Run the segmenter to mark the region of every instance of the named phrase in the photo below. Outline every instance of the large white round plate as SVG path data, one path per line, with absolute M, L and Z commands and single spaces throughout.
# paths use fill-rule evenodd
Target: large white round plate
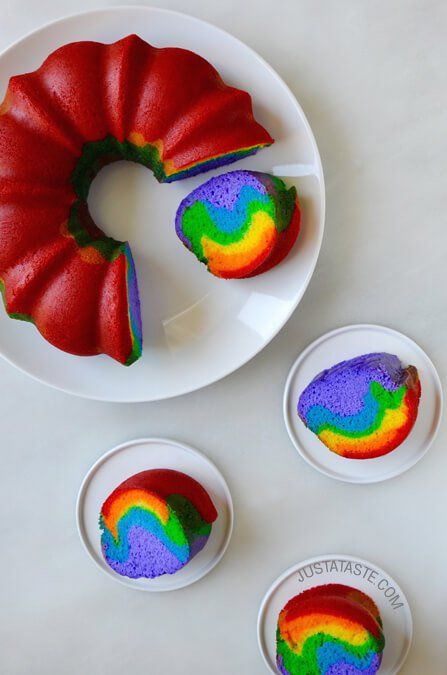
M 288 601 L 296 595 L 314 586 L 333 583 L 351 586 L 364 592 L 374 600 L 379 609 L 382 619 L 385 638 L 385 647 L 379 675 L 393 675 L 399 672 L 407 656 L 412 640 L 412 615 L 407 599 L 397 583 L 384 571 L 372 563 L 347 555 L 332 554 L 309 559 L 290 568 L 273 583 L 262 602 L 258 617 L 258 643 L 266 665 L 271 672 L 277 675 L 276 662 L 276 630 L 279 613 Z
M 9 76 L 36 69 L 51 51 L 66 43 L 79 40 L 114 41 L 133 32 L 157 46 L 177 46 L 193 50 L 206 58 L 217 68 L 228 83 L 247 90 L 252 94 L 256 116 L 277 141 L 254 157 L 235 163 L 232 168 L 248 168 L 292 176 L 286 181 L 297 186 L 303 206 L 303 228 L 296 246 L 286 260 L 274 270 L 251 280 L 224 281 L 213 278 L 176 237 L 174 223 L 175 210 L 186 194 L 207 178 L 229 167 L 169 185 L 158 185 L 151 172 L 141 166 L 120 162 L 104 169 L 94 182 L 89 203 L 94 219 L 110 235 L 130 242 L 136 263 L 142 307 L 144 338 L 143 357 L 128 370 L 104 356 L 82 358 L 66 355 L 47 344 L 32 325 L 9 319 L 0 307 L 0 353 L 13 364 L 34 377 L 57 388 L 85 397 L 113 401 L 149 401 L 180 395 L 212 383 L 237 369 L 258 353 L 281 329 L 299 302 L 313 273 L 322 240 L 324 221 L 324 183 L 319 153 L 310 127 L 301 108 L 287 86 L 266 62 L 242 42 L 220 29 L 195 18 L 158 8 L 142 7 L 120 7 L 98 10 L 65 18 L 42 28 L 19 41 L 0 56 L 0 97 L 5 90 Z
M 98 459 L 87 474 L 81 486 L 77 500 L 76 513 L 78 531 L 87 553 L 102 570 L 118 582 L 135 589 L 155 592 L 177 590 L 197 581 L 210 572 L 221 560 L 228 546 L 231 537 L 233 525 L 233 504 L 227 484 L 215 465 L 201 453 L 187 445 L 168 439 L 152 438 L 135 440 L 120 445 L 111 450 Z M 174 575 L 166 575 L 153 579 L 131 579 L 117 574 L 106 563 L 102 555 L 98 520 L 102 505 L 110 493 L 122 482 L 136 473 L 154 468 L 173 469 L 187 474 L 199 482 L 206 489 L 212 500 L 218 513 L 218 517 L 212 527 L 210 536 L 204 548 L 183 568 Z
M 375 325 L 353 325 L 334 330 L 322 336 L 304 350 L 293 365 L 286 382 L 283 405 L 285 422 L 290 438 L 303 458 L 317 470 L 335 479 L 356 483 L 370 483 L 382 481 L 399 475 L 417 463 L 427 451 L 436 436 L 441 421 L 443 398 L 441 383 L 434 365 L 425 352 L 410 338 L 392 329 Z M 298 396 L 317 374 L 341 361 L 372 352 L 386 352 L 397 355 L 405 365 L 413 365 L 418 369 L 422 392 L 416 423 L 406 440 L 395 450 L 384 456 L 367 460 L 359 460 L 343 458 L 330 451 L 302 422 L 297 413 Z

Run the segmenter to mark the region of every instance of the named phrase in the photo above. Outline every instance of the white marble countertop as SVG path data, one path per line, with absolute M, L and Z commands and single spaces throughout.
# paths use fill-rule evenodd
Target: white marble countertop
M 445 423 L 430 453 L 411 471 L 382 485 L 360 486 L 338 483 L 315 472 L 299 458 L 288 438 L 282 419 L 281 400 L 286 375 L 297 354 L 312 340 L 329 329 L 353 322 L 381 323 L 407 333 L 427 350 L 445 382 L 447 366 L 446 350 L 447 221 L 445 205 L 447 140 L 446 123 L 447 6 L 442 2 L 422 0 L 341 0 L 336 3 L 314 0 L 244 3 L 228 0 L 213 4 L 204 0 L 155 1 L 151 3 L 191 13 L 231 31 L 266 58 L 293 89 L 314 129 L 325 169 L 328 205 L 325 238 L 318 266 L 305 297 L 284 330 L 259 356 L 232 376 L 206 389 L 174 400 L 152 404 L 122 405 L 82 401 L 42 386 L 0 360 L 0 413 L 1 435 L 0 472 L 1 537 L 0 672 L 9 675 L 123 675 L 164 675 L 180 671 L 186 675 L 253 675 L 266 672 L 256 643 L 256 618 L 260 601 L 269 584 L 292 563 L 322 553 L 338 551 L 372 560 L 395 577 L 406 592 L 414 614 L 414 641 L 403 675 L 443 675 L 446 671 L 445 632 L 445 583 L 447 563 Z M 93 565 L 80 545 L 74 519 L 75 497 L 84 474 L 98 456 L 121 441 L 142 436 L 169 436 L 198 447 L 217 463 L 230 484 L 236 511 L 236 526 L 230 547 L 222 563 L 201 582 L 175 593 L 148 596 L 113 583 Z M 3 0 L 0 6 L 0 49 L 49 20 L 91 7 L 89 0 Z M 243 415 L 239 402 L 251 399 Z M 123 3 L 95 2 L 97 7 Z

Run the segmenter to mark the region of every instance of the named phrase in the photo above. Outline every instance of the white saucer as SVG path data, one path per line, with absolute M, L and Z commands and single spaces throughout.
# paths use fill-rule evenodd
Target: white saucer
M 155 46 L 176 46 L 194 50 L 214 64 L 228 83 L 249 91 L 253 99 L 256 118 L 266 127 L 275 139 L 275 143 L 255 156 L 221 169 L 168 185 L 158 185 L 150 171 L 141 166 L 120 162 L 104 168 L 92 185 L 89 202 L 94 218 L 109 236 L 130 241 L 136 265 L 142 308 L 144 341 L 142 358 L 128 369 L 104 356 L 82 358 L 63 353 L 45 342 L 32 324 L 10 320 L 0 305 L 0 355 L 33 377 L 59 389 L 88 398 L 123 402 L 157 400 L 187 393 L 216 381 L 239 368 L 263 349 L 285 324 L 301 299 L 313 273 L 323 236 L 325 200 L 323 172 L 315 139 L 302 109 L 279 75 L 259 56 L 236 38 L 216 27 L 195 18 L 163 9 L 143 6 L 99 9 L 56 21 L 23 38 L 0 55 L 0 101 L 10 76 L 36 69 L 51 51 L 66 43 L 79 40 L 95 40 L 109 43 L 134 32 Z M 177 239 L 174 224 L 175 212 L 183 198 L 200 183 L 221 172 L 241 168 L 270 172 L 286 177 L 288 185 L 297 185 L 303 209 L 303 224 L 298 242 L 286 260 L 271 271 L 252 279 L 225 281 L 213 277 Z
M 285 422 L 290 438 L 303 458 L 317 470 L 335 479 L 356 483 L 369 483 L 382 481 L 397 476 L 413 466 L 423 457 L 436 437 L 441 419 L 443 403 L 442 387 L 439 376 L 432 362 L 423 350 L 407 336 L 386 327 L 365 324 L 348 326 L 327 333 L 308 346 L 299 356 L 292 367 L 286 382 L 283 406 Z M 418 369 L 422 391 L 418 415 L 415 425 L 407 439 L 395 450 L 384 456 L 368 460 L 354 460 L 341 457 L 330 451 L 303 423 L 296 412 L 299 395 L 317 374 L 341 361 L 375 351 L 396 354 L 405 365 L 413 365 Z
M 331 554 L 309 559 L 290 568 L 275 581 L 263 599 L 258 617 L 258 643 L 265 663 L 270 672 L 278 674 L 276 667 L 276 630 L 279 613 L 288 601 L 296 595 L 314 586 L 332 583 L 344 584 L 359 589 L 371 597 L 378 606 L 382 619 L 386 643 L 379 675 L 393 675 L 399 671 L 407 656 L 412 640 L 412 615 L 406 597 L 396 582 L 385 572 L 375 565 L 361 559 L 346 555 Z
M 200 452 L 184 444 L 169 439 L 151 438 L 131 441 L 121 444 L 100 457 L 87 474 L 81 486 L 77 500 L 76 513 L 78 531 L 87 552 L 98 566 L 107 574 L 117 581 L 134 589 L 155 592 L 175 590 L 194 583 L 210 572 L 221 560 L 228 546 L 231 537 L 233 525 L 233 504 L 227 484 L 215 465 Z M 187 565 L 174 575 L 166 575 L 153 579 L 131 579 L 115 573 L 106 563 L 101 553 L 100 534 L 98 522 L 102 504 L 110 493 L 124 480 L 141 471 L 154 468 L 162 468 L 173 469 L 184 472 L 202 484 L 209 494 L 218 512 L 218 518 L 213 524 L 209 539 L 203 550 L 194 557 Z

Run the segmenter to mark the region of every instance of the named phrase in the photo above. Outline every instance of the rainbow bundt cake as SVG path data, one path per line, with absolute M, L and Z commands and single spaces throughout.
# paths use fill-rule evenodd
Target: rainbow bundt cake
M 153 578 L 166 574 L 174 574 L 185 566 L 206 544 L 218 514 L 206 490 L 195 480 L 183 473 L 173 470 L 157 469 L 144 471 L 131 477 L 119 485 L 102 505 L 99 522 L 102 533 L 101 542 L 104 559 L 111 568 L 120 575 L 132 578 Z
M 89 214 L 87 199 L 91 182 L 103 165 L 122 159 L 138 162 L 151 169 L 159 182 L 170 182 L 238 160 L 273 142 L 271 136 L 254 120 L 250 94 L 226 85 L 216 70 L 202 57 L 185 49 L 153 47 L 134 34 L 109 45 L 90 41 L 67 44 L 51 54 L 37 71 L 11 78 L 0 112 L 0 285 L 8 314 L 13 318 L 31 321 L 50 344 L 75 355 L 107 354 L 126 366 L 134 362 L 141 354 L 142 336 L 139 300 L 134 264 L 128 244 L 111 239 L 95 226 Z
M 379 610 L 373 600 L 361 591 L 344 585 L 330 584 L 312 588 L 296 596 L 288 602 L 279 615 L 277 630 L 277 668 L 282 675 L 373 675 L 379 670 L 385 643 Z
M 354 459 L 368 459 L 387 454 L 396 448 L 406 439 L 413 427 L 417 417 L 421 388 L 417 369 L 412 366 L 404 368 L 397 356 L 386 353 L 370 353 L 339 363 L 317 375 L 299 397 L 298 414 L 306 426 L 332 451 L 344 457 Z
M 209 180 L 190 193 L 181 203 L 176 216 L 176 232 L 183 243 L 202 262 L 207 265 L 209 271 L 216 276 L 226 278 L 242 278 L 257 275 L 274 267 L 288 254 L 298 235 L 300 227 L 300 209 L 295 187 L 287 188 L 282 180 L 265 173 L 241 170 L 222 174 Z

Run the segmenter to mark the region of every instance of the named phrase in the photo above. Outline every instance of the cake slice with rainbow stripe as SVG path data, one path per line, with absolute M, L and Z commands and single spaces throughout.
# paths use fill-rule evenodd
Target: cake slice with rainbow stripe
M 269 174 L 253 171 L 241 170 L 224 173 L 209 180 L 190 193 L 181 203 L 176 215 L 176 232 L 181 241 L 208 269 L 215 276 L 226 279 L 251 277 L 270 270 L 286 257 L 298 237 L 300 229 L 301 212 L 295 187 L 287 188 L 282 180 Z
M 328 584 L 309 589 L 292 598 L 280 612 L 277 627 L 277 666 L 281 675 L 374 675 L 380 668 L 385 641 L 379 610 L 373 600 L 360 590 L 342 584 Z
M 301 394 L 298 403 L 298 414 L 306 426 L 334 453 L 349 459 L 368 459 L 382 456 L 396 449 L 409 435 L 416 421 L 421 393 L 421 387 L 417 369 L 413 366 L 404 367 L 396 355 L 385 353 L 370 353 L 339 363 L 317 375 Z
M 116 573 L 131 578 L 153 578 L 166 574 L 175 574 L 205 547 L 211 532 L 212 526 L 218 514 L 208 493 L 197 481 L 184 473 L 168 469 L 152 469 L 136 474 L 122 483 L 111 493 L 102 506 L 99 521 L 101 532 L 101 546 L 105 561 Z

